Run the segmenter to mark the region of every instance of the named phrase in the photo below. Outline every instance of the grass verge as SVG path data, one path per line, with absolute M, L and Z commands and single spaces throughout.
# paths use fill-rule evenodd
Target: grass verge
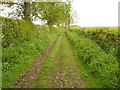
M 57 35 L 56 33 L 46 33 L 48 34 L 41 35 L 40 38 L 33 39 L 30 41 L 28 41 L 21 43 L 17 46 L 12 47 L 12 46 L 5 48 L 3 48 L 3 59 L 2 63 L 3 65 L 2 80 L 2 87 L 5 88 L 13 88 L 14 86 L 14 81 L 16 81 L 21 73 L 25 70 L 30 68 L 34 60 L 48 47 L 50 43 L 52 43 L 55 39 Z

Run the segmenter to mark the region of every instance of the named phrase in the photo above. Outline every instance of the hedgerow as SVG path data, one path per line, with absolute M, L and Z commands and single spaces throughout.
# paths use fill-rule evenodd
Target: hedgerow
M 54 41 L 57 35 L 57 30 L 52 30 L 50 31 L 48 26 L 46 25 L 35 25 L 26 21 L 17 19 L 3 18 L 2 31 L 2 40 L 3 38 L 2 45 L 2 75 L 3 73 L 2 82 L 2 87 L 5 88 L 10 88 L 14 87 L 14 83 L 18 78 L 23 71 L 31 68 L 32 64 L 34 61 L 50 44 L 51 43 Z
M 31 39 L 36 38 L 40 36 L 40 34 L 45 33 L 49 31 L 49 27 L 46 25 L 35 25 L 32 23 L 28 22 L 24 20 L 16 19 L 7 18 L 3 18 L 2 23 L 3 24 L 2 27 L 2 34 L 3 32 L 2 41 L 3 41 L 2 45 L 3 47 L 7 47 L 11 45 L 16 45 L 18 43 L 31 40 Z
M 96 42 L 104 51 L 113 55 L 117 57 L 118 58 L 119 58 L 118 49 L 119 46 L 118 46 L 120 43 L 119 41 L 120 37 L 119 39 L 120 35 L 118 33 L 118 28 L 116 27 L 92 27 L 90 28 L 71 28 L 73 32 L 74 30 L 76 32 L 80 35 L 83 35 L 87 37 L 88 38 L 89 38 Z
M 99 47 L 100 46 L 91 40 L 87 38 L 83 35 L 78 35 L 78 34 L 74 32 L 70 32 L 70 31 L 66 33 L 68 38 L 72 45 L 74 50 L 75 50 L 78 57 L 80 61 L 84 63 L 89 70 L 91 75 L 95 77 L 97 83 L 98 82 L 101 86 L 103 88 L 114 88 L 118 87 L 118 65 L 119 67 L 118 63 L 117 58 L 112 55 L 113 54 L 108 54 L 103 50 Z

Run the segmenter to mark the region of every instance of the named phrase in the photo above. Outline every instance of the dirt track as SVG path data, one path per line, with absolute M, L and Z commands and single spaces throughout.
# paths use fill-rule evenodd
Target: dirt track
M 57 41 L 59 37 L 59 34 L 58 36 L 52 44 L 38 57 L 33 64 L 32 68 L 30 69 L 32 70 L 28 70 L 24 72 L 23 72 L 19 78 L 19 80 L 15 81 L 14 85 L 18 88 L 30 88 L 34 82 L 39 68 L 42 63 L 44 58 L 49 52 L 55 44 Z
M 19 79 L 19 80 L 14 83 L 16 87 L 21 88 L 86 88 L 85 82 L 81 77 L 81 72 L 76 61 L 74 56 L 72 52 L 70 43 L 67 38 L 65 34 L 66 33 L 62 33 L 59 38 L 59 35 L 54 42 L 42 53 L 42 55 L 37 58 L 33 64 L 31 70 L 27 70 L 27 71 L 22 73 L 20 78 Z
M 34 84 L 33 87 L 36 88 L 85 88 L 87 87 L 84 80 L 81 77 L 81 72 L 79 68 L 75 58 L 72 52 L 70 43 L 69 42 L 65 34 L 63 33 L 62 33 L 57 42 L 48 55 L 46 55 L 45 59 L 44 57 L 44 62 L 39 70 L 39 73 L 37 75 L 37 79 L 36 79 Z

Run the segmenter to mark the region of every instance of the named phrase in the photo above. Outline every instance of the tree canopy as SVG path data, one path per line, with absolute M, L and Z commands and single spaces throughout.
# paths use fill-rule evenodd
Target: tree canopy
M 68 24 L 68 21 L 71 20 L 70 14 L 72 13 L 70 13 L 71 9 L 71 1 L 61 2 L 61 0 L 57 0 L 57 2 L 34 2 L 31 0 L 29 0 L 29 2 L 22 1 L 20 0 L 21 1 L 18 0 L 17 2 L 13 1 L 9 2 L 3 2 L 1 1 L 0 3 L 6 6 L 7 7 L 13 8 L 11 7 L 16 6 L 14 11 L 8 15 L 16 15 L 17 17 L 21 17 L 26 20 L 31 21 L 35 20 L 36 19 L 41 19 L 42 21 L 46 21 L 47 23 L 47 25 L 60 25 L 60 24 L 64 25 Z

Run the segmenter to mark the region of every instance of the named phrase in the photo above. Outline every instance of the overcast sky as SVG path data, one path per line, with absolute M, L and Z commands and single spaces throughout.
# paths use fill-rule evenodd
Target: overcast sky
M 118 26 L 118 3 L 120 0 L 73 0 L 72 7 L 77 13 L 79 18 L 77 21 L 79 23 L 74 23 L 76 24 L 83 27 L 87 27 L 100 26 Z M 38 21 L 34 23 L 38 24 L 42 24 L 42 22 L 40 21 Z M 7 10 L 3 12 L 6 12 L 11 11 L 9 10 L 11 9 L 5 9 Z M 2 15 L 4 14 L 2 13 L 1 13 Z M 9 13 L 5 13 L 7 14 Z M 6 16 L 5 14 L 4 16 Z
M 73 9 L 76 10 L 77 13 L 79 18 L 79 23 L 76 23 L 79 25 L 84 27 L 85 26 L 89 27 L 96 26 L 117 26 L 118 24 L 118 3 L 120 0 L 74 0 L 73 4 L 72 5 Z

